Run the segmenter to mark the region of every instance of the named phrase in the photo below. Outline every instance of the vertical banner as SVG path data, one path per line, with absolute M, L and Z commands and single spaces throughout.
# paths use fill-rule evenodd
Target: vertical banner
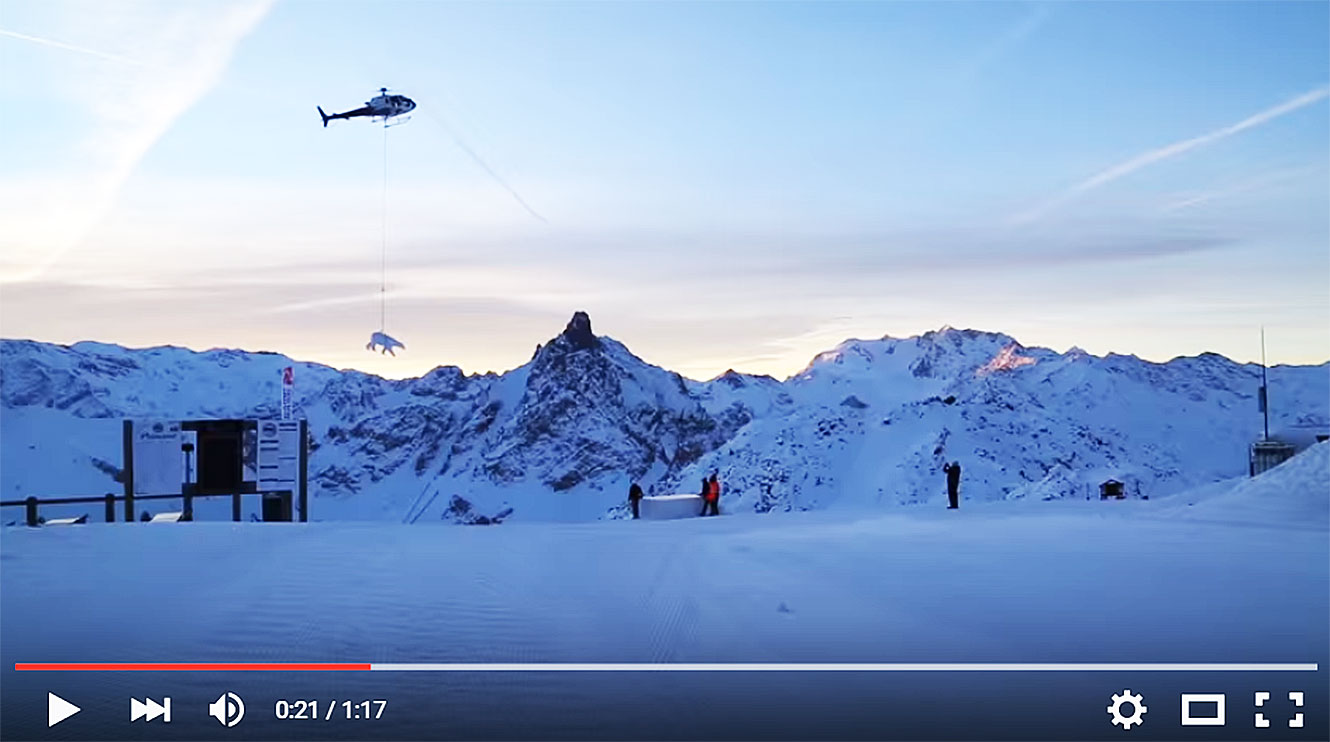
M 293 366 L 286 366 L 282 372 L 281 413 L 281 420 L 289 420 L 293 419 L 293 391 L 294 387 L 293 370 Z

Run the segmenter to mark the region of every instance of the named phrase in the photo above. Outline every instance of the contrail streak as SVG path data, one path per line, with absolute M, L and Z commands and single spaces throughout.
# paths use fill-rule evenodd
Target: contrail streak
M 427 109 L 426 113 L 447 132 L 457 146 L 461 149 L 498 184 L 503 188 L 531 215 L 542 222 L 548 224 L 548 220 L 532 208 L 519 193 L 513 188 L 480 157 L 443 119 Z
M 1207 203 L 1217 199 L 1222 199 L 1256 190 L 1310 173 L 1319 168 L 1303 167 L 1267 173 L 1223 188 L 1202 193 L 1174 201 L 1161 208 L 1161 212 L 1168 213 Z
M 42 45 L 88 55 L 123 64 L 138 65 L 143 63 L 133 59 L 55 40 L 21 33 L 5 29 L 0 29 L 0 35 Z
M 1216 142 L 1247 130 L 1257 127 L 1317 102 L 1330 95 L 1330 86 L 1323 86 L 1298 96 L 1286 102 L 1260 112 L 1229 126 L 1195 137 L 1149 151 L 1111 167 L 1077 184 L 1066 191 L 1036 207 L 1013 217 L 1009 222 L 1018 225 L 1032 222 L 1080 195 L 1154 164 Z

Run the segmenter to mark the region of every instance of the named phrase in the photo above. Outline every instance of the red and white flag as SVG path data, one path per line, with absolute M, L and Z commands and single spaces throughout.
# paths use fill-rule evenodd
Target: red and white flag
M 292 366 L 283 368 L 282 375 L 281 410 L 281 419 L 285 420 L 289 420 L 293 418 L 293 408 L 294 370 Z

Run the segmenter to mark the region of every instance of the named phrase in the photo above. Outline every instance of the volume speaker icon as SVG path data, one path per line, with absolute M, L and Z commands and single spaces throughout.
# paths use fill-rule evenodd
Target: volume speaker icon
M 171 723 L 171 700 L 168 696 L 161 704 L 149 698 L 142 702 L 131 697 L 131 723 L 142 719 L 149 722 L 161 717 L 164 723 Z
M 209 705 L 209 714 L 226 727 L 233 727 L 240 723 L 244 716 L 245 708 L 242 699 L 233 692 L 222 693 L 217 700 Z

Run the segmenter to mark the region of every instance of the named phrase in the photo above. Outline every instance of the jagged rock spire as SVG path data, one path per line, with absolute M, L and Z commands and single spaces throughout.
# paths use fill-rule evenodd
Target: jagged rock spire
M 561 335 L 572 348 L 579 349 L 588 349 L 598 347 L 599 341 L 592 331 L 589 315 L 583 311 L 576 311 Z

